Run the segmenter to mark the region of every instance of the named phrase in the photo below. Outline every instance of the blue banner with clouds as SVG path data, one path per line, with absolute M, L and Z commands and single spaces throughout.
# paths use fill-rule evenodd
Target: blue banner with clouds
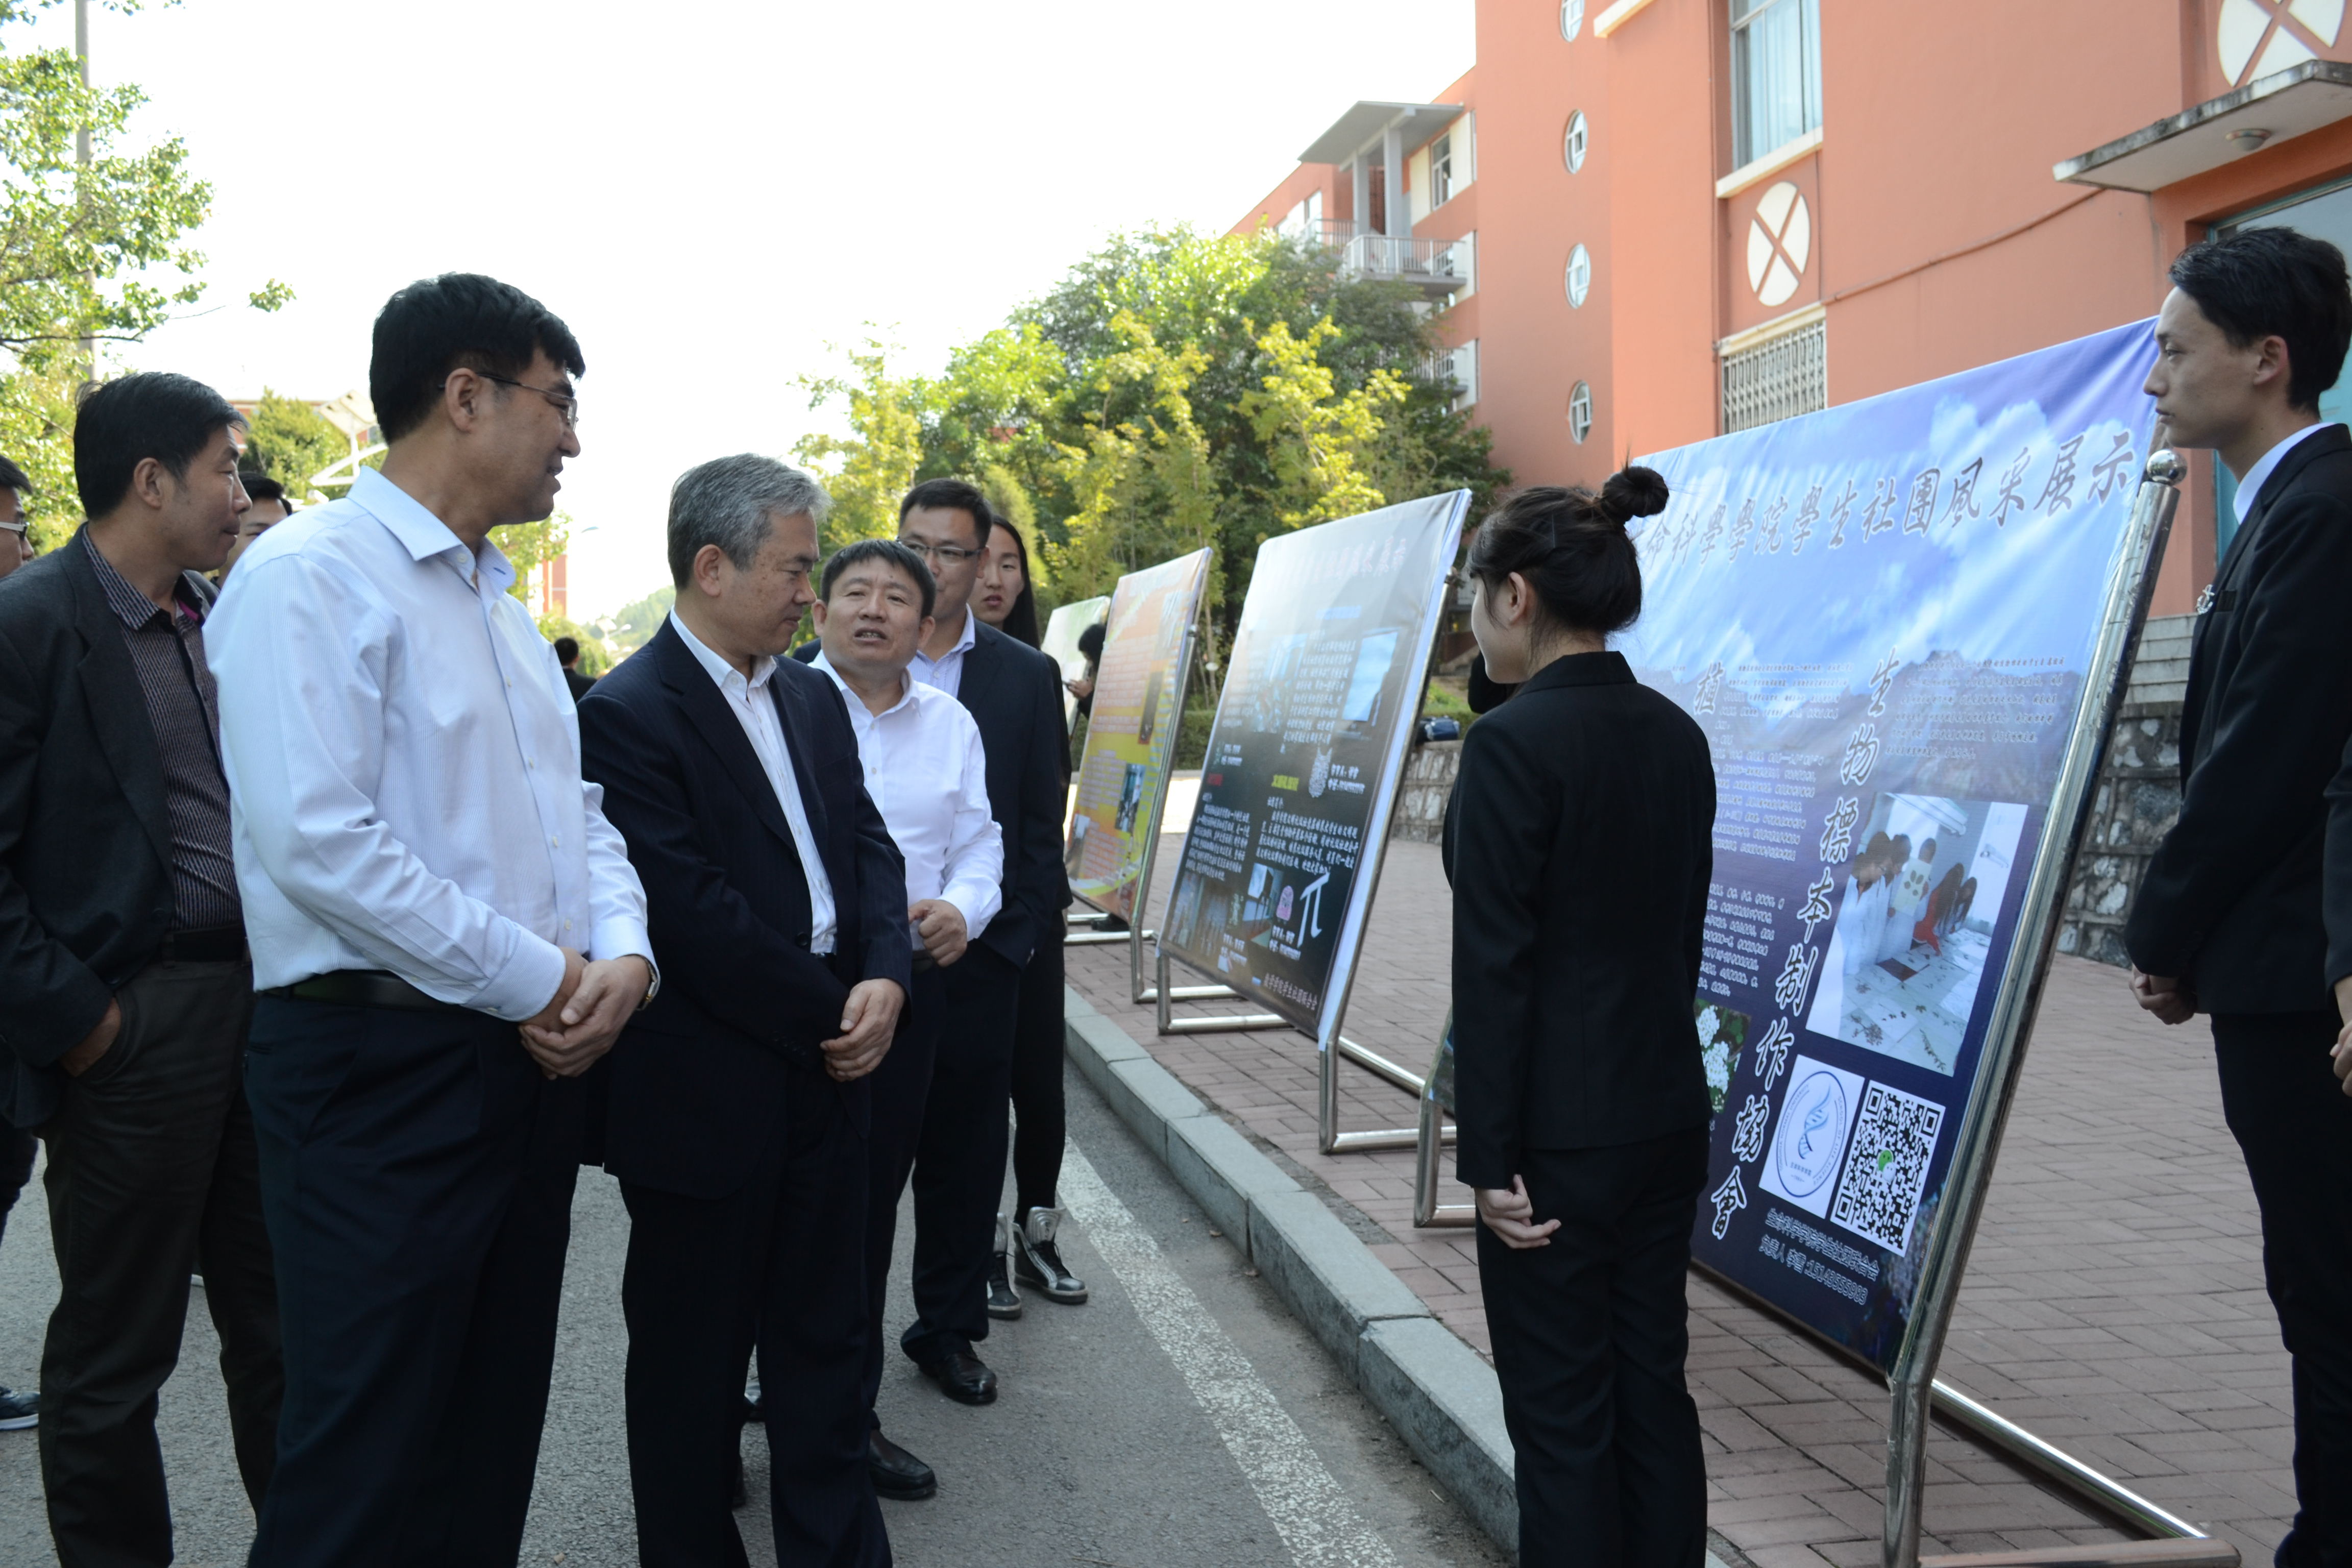
M 1635 528 L 1647 586 L 1643 616 L 1621 643 L 1640 679 L 1679 701 L 1709 733 L 1720 791 L 1705 960 L 1693 1016 L 1717 1106 L 1709 1180 L 1694 1237 L 1699 1261 L 1885 1369 L 1897 1353 L 2000 981 L 2011 963 L 2020 902 L 2036 857 L 2068 852 L 2045 833 L 2063 747 L 2081 704 L 2096 700 L 2089 664 L 2142 464 L 2154 408 L 2140 389 L 2156 351 L 2144 321 L 1951 377 L 1643 458 L 1670 482 L 1669 510 Z

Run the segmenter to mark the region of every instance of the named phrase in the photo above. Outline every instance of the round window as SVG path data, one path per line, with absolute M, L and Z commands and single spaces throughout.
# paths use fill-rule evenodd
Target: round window
M 1580 171 L 1587 154 L 1589 141 L 1589 126 L 1585 115 L 1579 110 L 1572 113 L 1567 124 L 1564 140 L 1564 157 L 1567 169 L 1571 174 Z
M 1572 308 L 1580 308 L 1588 295 L 1591 279 L 1591 261 L 1586 247 L 1580 243 L 1572 250 L 1566 265 L 1564 282 L 1567 298 Z
M 1574 441 L 1582 445 L 1590 434 L 1593 419 L 1591 393 L 1587 382 L 1578 381 L 1570 393 L 1568 406 L 1568 420 L 1570 431 Z
M 1560 30 L 1564 39 L 1572 41 L 1578 37 L 1584 20 L 1585 0 L 1562 0 L 1560 10 Z

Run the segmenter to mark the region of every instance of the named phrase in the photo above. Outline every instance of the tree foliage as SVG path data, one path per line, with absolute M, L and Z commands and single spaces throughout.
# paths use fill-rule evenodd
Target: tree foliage
M 187 240 L 206 216 L 211 188 L 192 174 L 185 143 L 171 137 L 136 153 L 123 149 L 131 115 L 146 100 L 137 86 L 89 87 L 71 49 L 11 50 L 0 46 L 0 450 L 25 466 L 40 489 L 36 537 L 48 544 L 68 532 L 79 513 L 71 498 L 69 438 L 74 392 L 95 371 L 81 347 L 134 342 L 201 297 L 203 256 Z M 0 33 L 48 5 L 49 0 L 0 0 Z M 247 297 L 255 308 L 276 310 L 292 296 L 274 279 Z M 87 130 L 92 156 L 86 165 L 78 159 L 77 133 Z M 117 0 L 114 10 L 136 12 L 138 0 Z
M 351 446 L 341 432 L 310 403 L 280 395 L 267 387 L 249 422 L 244 468 L 259 470 L 285 486 L 299 505 L 312 493 L 311 477 L 349 455 Z
M 1492 464 L 1489 437 L 1452 407 L 1453 390 L 1425 378 L 1434 332 L 1407 288 L 1341 278 L 1328 252 L 1269 235 L 1212 237 L 1180 229 L 1117 236 L 1000 327 L 953 351 L 939 377 L 906 375 L 876 336 L 845 356 L 847 374 L 801 380 L 814 405 L 837 407 L 850 434 L 803 438 L 794 455 L 826 472 L 838 503 L 831 532 L 837 541 L 894 530 L 898 495 L 913 480 L 949 474 L 971 478 L 1016 518 L 1027 511 L 1046 567 L 1044 604 L 1106 592 L 1120 574 L 1209 544 L 1217 551 L 1212 594 L 1230 627 L 1259 544 L 1293 529 L 1446 489 L 1470 488 L 1480 509 L 1510 477 Z
M 668 584 L 664 584 L 646 596 L 625 607 L 610 617 L 614 627 L 604 639 L 616 653 L 626 654 L 643 646 L 660 627 L 675 602 L 676 589 Z
M 558 509 L 547 520 L 502 525 L 496 530 L 496 544 L 513 567 L 517 577 L 508 591 L 512 596 L 528 604 L 532 577 L 541 565 L 566 552 L 572 521 L 567 513 Z

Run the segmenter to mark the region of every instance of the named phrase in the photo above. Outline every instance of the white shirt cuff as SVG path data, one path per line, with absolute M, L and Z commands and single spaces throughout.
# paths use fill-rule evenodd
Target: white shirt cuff
M 471 1005 L 503 1020 L 519 1023 L 537 1016 L 553 999 L 564 978 L 565 961 L 561 948 L 519 928 L 519 939 L 515 958 L 474 997 Z

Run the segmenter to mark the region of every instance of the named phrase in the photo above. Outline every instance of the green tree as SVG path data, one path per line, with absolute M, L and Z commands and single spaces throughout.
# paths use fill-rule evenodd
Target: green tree
M 145 96 L 136 86 L 89 87 L 69 49 L 12 50 L 0 46 L 0 449 L 25 466 L 42 488 L 36 535 L 52 544 L 79 519 L 68 479 L 71 391 L 98 368 L 86 362 L 82 346 L 135 342 L 201 296 L 203 256 L 186 239 L 206 216 L 211 189 L 190 173 L 188 150 L 179 138 L 165 138 L 140 151 L 127 150 L 129 123 Z M 0 30 L 23 23 L 51 0 L 0 0 Z M 292 296 L 274 279 L 247 296 L 255 308 L 276 310 Z M 88 133 L 91 158 L 79 162 L 75 141 Z M 140 0 L 114 0 L 115 10 L 135 12 Z
M 1212 237 L 1180 229 L 1118 235 L 996 329 L 954 351 L 936 379 L 892 374 L 871 340 L 843 377 L 803 380 L 820 400 L 842 403 L 850 434 L 810 438 L 794 449 L 835 476 L 855 525 L 835 528 L 840 539 L 888 529 L 907 481 L 950 473 L 971 478 L 1009 508 L 1031 508 L 1053 595 L 1071 598 L 1106 590 L 1119 574 L 1207 544 L 1217 550 L 1212 594 L 1224 628 L 1235 620 L 1258 545 L 1281 532 L 1395 500 L 1464 487 L 1482 512 L 1510 477 L 1492 463 L 1490 437 L 1453 406 L 1454 389 L 1427 378 L 1434 329 L 1410 288 L 1341 277 L 1331 251 L 1265 234 Z
M 310 404 L 278 395 L 266 387 L 249 423 L 244 467 L 260 471 L 283 484 L 299 505 L 311 494 L 310 478 L 346 457 L 351 450 L 347 438 Z
M 664 584 L 644 598 L 635 602 L 617 612 L 611 618 L 614 627 L 605 640 L 617 655 L 629 653 L 643 646 L 659 629 L 675 602 L 676 591 L 673 585 Z
M 498 528 L 496 544 L 516 571 L 516 580 L 508 592 L 514 597 L 528 602 L 532 575 L 541 564 L 565 553 L 573 521 L 560 509 L 548 518 L 535 522 L 507 524 Z
M 859 348 L 845 354 L 854 374 L 848 377 L 800 376 L 796 382 L 808 395 L 812 410 L 837 401 L 844 404 L 855 436 L 845 438 L 820 433 L 803 437 L 792 448 L 795 458 L 824 476 L 835 506 L 824 528 L 828 542 L 837 544 L 858 539 L 895 537 L 898 500 L 915 480 L 922 456 L 920 413 L 925 391 L 920 382 L 892 376 L 887 364 L 893 347 L 869 335 Z

